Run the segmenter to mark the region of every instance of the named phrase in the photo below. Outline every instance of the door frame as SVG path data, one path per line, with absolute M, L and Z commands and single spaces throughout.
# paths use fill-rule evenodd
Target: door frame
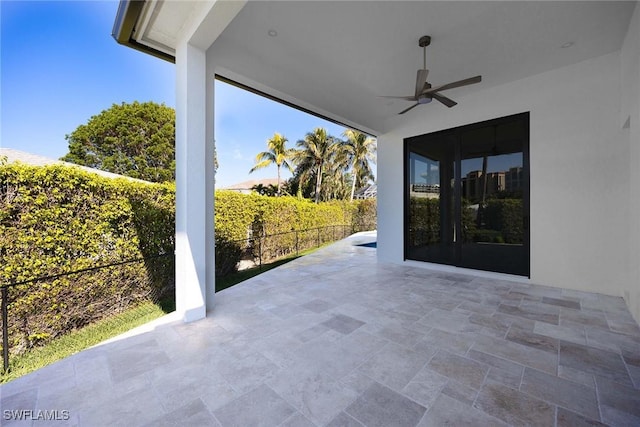
M 463 132 L 491 126 L 495 126 L 514 121 L 521 121 L 523 125 L 522 148 L 524 177 L 523 188 L 523 236 L 524 256 L 526 260 L 526 273 L 519 276 L 531 278 L 530 219 L 530 115 L 530 111 L 464 125 L 410 137 L 403 139 L 403 229 L 403 260 L 420 261 L 408 258 L 410 235 L 409 231 L 410 211 L 410 195 L 409 180 L 410 176 L 409 153 L 409 143 L 429 138 L 450 134 L 458 141 L 454 149 L 454 158 L 455 166 L 453 195 L 454 203 L 455 232 L 458 237 L 462 235 L 460 218 L 462 213 L 462 202 L 461 193 L 462 189 L 461 162 L 461 155 L 460 136 Z M 469 268 L 461 266 L 462 245 L 459 240 L 454 246 L 455 258 L 453 264 L 441 264 L 464 268 Z

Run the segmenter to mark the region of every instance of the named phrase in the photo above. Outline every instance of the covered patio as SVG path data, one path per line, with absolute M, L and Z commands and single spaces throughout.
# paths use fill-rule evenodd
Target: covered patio
M 40 421 L 8 421 L 6 415 L 9 410 L 56 411 L 68 410 L 69 420 L 49 421 L 56 425 L 96 426 L 101 425 L 327 426 L 556 425 L 640 425 L 640 331 L 622 298 L 505 280 L 377 261 L 376 250 L 364 244 L 376 241 L 376 233 L 360 233 L 216 294 L 216 309 L 203 320 L 188 324 L 171 315 L 139 330 L 73 356 L 0 387 L 3 425 L 42 425 Z

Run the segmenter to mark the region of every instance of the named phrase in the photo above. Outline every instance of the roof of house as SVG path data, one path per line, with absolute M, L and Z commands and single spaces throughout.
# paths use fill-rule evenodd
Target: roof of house
M 238 183 L 223 188 L 221 189 L 228 190 L 250 190 L 255 186 L 261 184 L 264 186 L 272 185 L 277 186 L 277 182 L 278 182 L 277 178 L 267 178 L 265 179 L 248 180 Z
M 0 148 L 0 157 L 6 156 L 9 163 L 17 162 L 32 166 L 62 165 L 79 168 L 85 171 L 109 178 L 124 178 L 140 182 L 148 182 L 142 180 L 93 168 L 79 165 L 72 163 L 54 159 L 39 155 L 10 148 Z

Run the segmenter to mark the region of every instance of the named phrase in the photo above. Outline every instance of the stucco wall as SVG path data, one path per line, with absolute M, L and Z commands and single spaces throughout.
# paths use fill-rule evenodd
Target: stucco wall
M 629 229 L 629 280 L 621 286 L 622 293 L 636 319 L 640 323 L 640 6 L 637 5 L 621 50 L 621 78 L 622 96 L 620 121 L 623 127 L 623 139 L 629 146 L 630 193 L 629 197 L 630 205 L 629 216 L 630 220 Z
M 535 283 L 622 296 L 624 288 L 632 292 L 630 263 L 637 265 L 640 247 L 635 246 L 630 259 L 630 225 L 640 213 L 640 177 L 635 170 L 638 166 L 637 129 L 635 139 L 621 122 L 621 100 L 623 91 L 620 84 L 623 55 L 620 51 L 465 96 L 463 88 L 446 92 L 460 104 L 451 109 L 435 104 L 417 108 L 405 116 L 395 117 L 384 125 L 390 131 L 378 137 L 378 219 L 378 253 L 380 259 L 401 262 L 403 254 L 403 212 L 397 208 L 403 204 L 403 138 L 523 112 L 530 112 L 531 217 L 531 281 Z M 631 50 L 637 54 L 639 37 L 630 41 Z M 640 274 L 634 267 L 636 289 Z M 636 69 L 635 76 L 635 85 L 640 84 Z M 629 196 L 633 191 L 635 199 L 632 203 Z M 636 228 L 636 237 L 640 238 L 640 229 Z M 636 140 L 633 150 L 629 140 Z

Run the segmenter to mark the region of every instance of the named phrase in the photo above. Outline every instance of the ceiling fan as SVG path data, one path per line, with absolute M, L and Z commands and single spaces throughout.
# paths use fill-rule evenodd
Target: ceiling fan
M 419 46 L 423 48 L 423 69 L 418 69 L 416 78 L 415 93 L 413 96 L 383 96 L 383 98 L 401 99 L 409 101 L 415 101 L 416 103 L 402 111 L 398 114 L 404 114 L 418 105 L 430 103 L 434 98 L 446 106 L 450 108 L 458 104 L 456 102 L 440 94 L 439 92 L 450 89 L 477 83 L 481 81 L 481 75 L 434 87 L 426 81 L 429 72 L 426 68 L 426 47 L 430 45 L 432 37 L 424 35 L 419 40 Z

